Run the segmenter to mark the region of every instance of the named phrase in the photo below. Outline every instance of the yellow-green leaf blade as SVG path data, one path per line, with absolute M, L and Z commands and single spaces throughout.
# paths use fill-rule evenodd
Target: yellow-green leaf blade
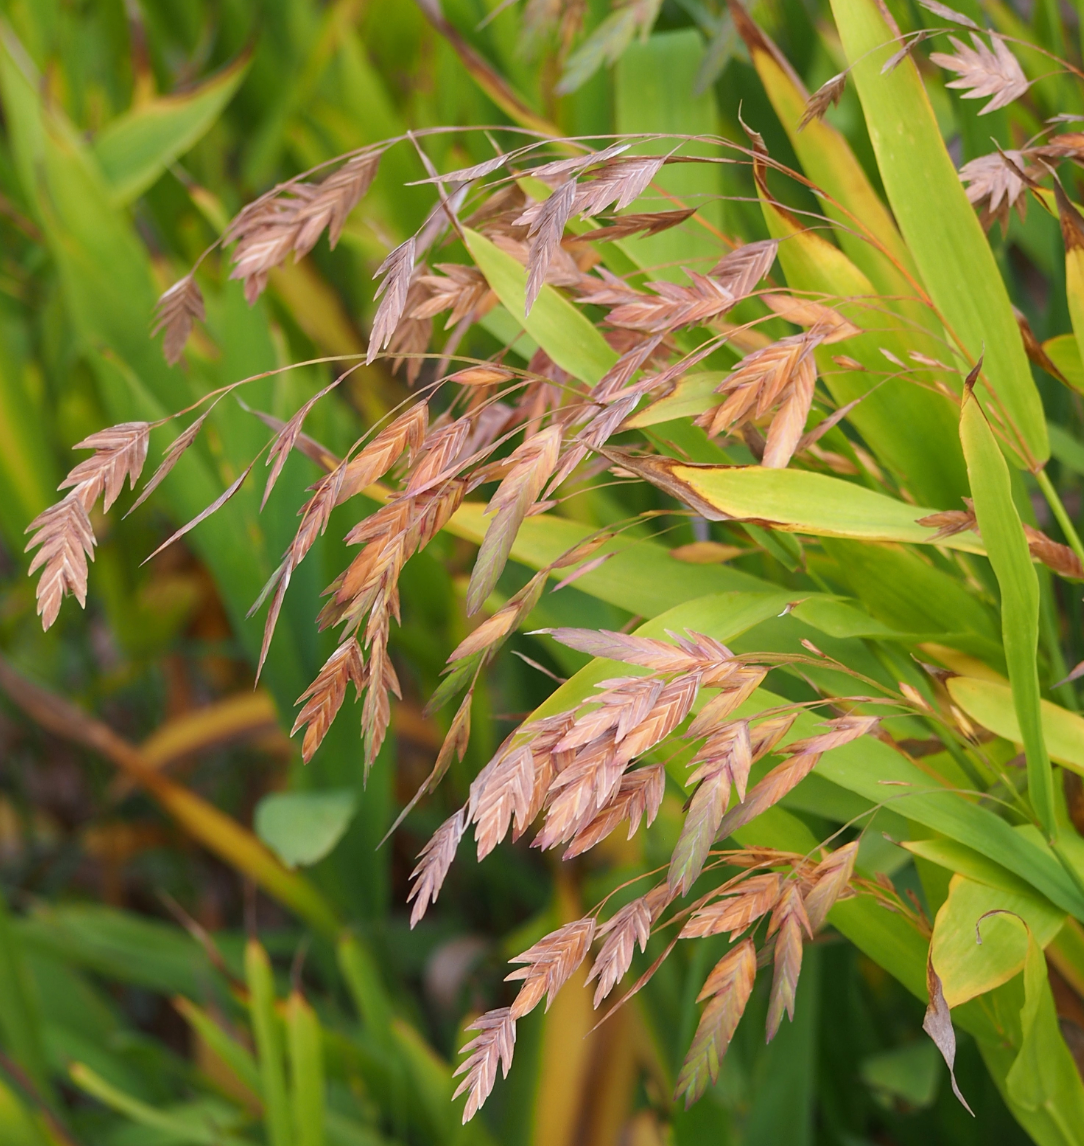
M 1027 759 L 1029 793 L 1034 810 L 1048 837 L 1054 834 L 1053 777 L 1042 728 L 1037 660 L 1039 629 L 1039 587 L 1023 528 L 1012 497 L 1009 470 L 992 431 L 973 394 L 965 395 L 960 430 L 977 520 L 1001 591 L 1002 633 L 1014 704 Z
M 954 701 L 968 717 L 989 731 L 1018 744 L 1024 742 L 1013 703 L 1011 687 L 1006 683 L 958 675 L 947 682 L 948 690 Z M 1084 775 L 1084 718 L 1049 701 L 1041 700 L 1040 716 L 1047 749 L 1051 758 L 1057 763 Z
M 1005 288 L 992 253 L 946 149 L 915 64 L 908 57 L 891 73 L 882 76 L 880 68 L 899 45 L 874 0 L 832 0 L 832 9 L 854 77 L 889 202 L 928 291 L 944 320 L 974 361 L 985 352 L 985 373 L 1032 463 L 1043 463 L 1049 454 L 1044 415 Z
M 558 366 L 577 378 L 592 385 L 598 382 L 617 360 L 617 355 L 586 317 L 552 287 L 544 285 L 529 315 L 525 315 L 526 269 L 481 234 L 467 229 L 465 233 L 469 251 L 503 305 Z

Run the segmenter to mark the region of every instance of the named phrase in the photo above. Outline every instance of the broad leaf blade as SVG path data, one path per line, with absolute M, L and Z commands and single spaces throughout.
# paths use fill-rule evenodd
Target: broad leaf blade
M 1049 838 L 1055 833 L 1052 771 L 1043 735 L 1037 662 L 1039 630 L 1039 585 L 1020 518 L 1012 498 L 1009 470 L 985 416 L 971 393 L 966 394 L 959 428 L 967 464 L 977 520 L 1001 591 L 1002 631 L 1014 705 L 1027 758 L 1029 793 L 1035 812 Z
M 990 248 L 949 157 L 914 62 L 908 58 L 886 76 L 879 69 L 898 47 L 894 33 L 872 0 L 833 0 L 832 9 L 852 69 L 889 202 L 927 289 L 944 320 L 973 361 L 985 353 L 985 373 L 1001 405 L 1020 437 L 1019 450 L 1026 451 L 1028 463 L 1043 463 L 1049 454 L 1044 415 L 1007 294 Z

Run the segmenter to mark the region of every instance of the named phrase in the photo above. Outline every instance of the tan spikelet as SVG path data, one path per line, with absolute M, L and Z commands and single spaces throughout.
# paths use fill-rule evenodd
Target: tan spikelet
M 306 726 L 302 749 L 303 761 L 309 762 L 325 736 L 344 700 L 348 683 L 353 683 L 357 697 L 363 693 L 366 681 L 366 668 L 358 641 L 351 637 L 337 648 L 325 663 L 314 681 L 298 700 L 303 706 L 291 730 L 291 736 Z
M 96 541 L 90 521 L 77 489 L 36 517 L 26 529 L 34 534 L 26 547 L 27 552 L 40 545 L 30 565 L 30 575 L 43 568 L 36 590 L 37 612 L 42 619 L 43 629 L 48 630 L 56 620 L 63 598 L 70 593 L 75 596 L 81 606 L 85 606 L 88 575 L 87 557 L 92 559 Z
M 76 487 L 81 501 L 88 510 L 94 505 L 99 496 L 103 496 L 103 510 L 107 512 L 121 492 L 127 476 L 133 489 L 141 473 L 147 454 L 150 427 L 145 421 L 119 424 L 91 435 L 75 445 L 72 449 L 93 449 L 93 456 L 78 463 L 60 483 L 59 489 Z
M 161 295 L 156 305 L 155 322 L 151 332 L 152 337 L 164 330 L 163 355 L 170 366 L 180 360 L 195 320 L 205 320 L 204 300 L 199 287 L 195 282 L 194 275 L 190 272 Z
M 624 821 L 628 821 L 628 839 L 632 838 L 643 821 L 644 827 L 650 827 L 658 813 L 665 790 L 665 772 L 662 765 L 654 765 L 625 774 L 622 778 L 617 794 L 598 814 L 579 831 L 563 854 L 566 860 L 581 854 L 593 847 L 612 832 Z
M 946 87 L 964 90 L 963 99 L 993 98 L 980 110 L 979 115 L 984 115 L 1008 105 L 1026 92 L 1030 84 L 1019 63 L 999 36 L 991 35 L 992 50 L 972 31 L 971 36 L 973 47 L 969 47 L 953 36 L 948 37 L 956 54 L 934 52 L 930 56 L 931 61 L 941 67 L 958 73 L 958 78 L 947 83 Z
M 595 932 L 595 921 L 592 916 L 568 924 L 551 933 L 509 962 L 527 964 L 506 976 L 506 981 L 522 981 L 523 985 L 510 1010 L 513 1018 L 518 1020 L 528 1013 L 546 996 L 548 1009 L 557 993 L 586 957 Z
M 657 887 L 623 907 L 595 931 L 597 936 L 606 937 L 593 964 L 587 980 L 599 979 L 592 1004 L 596 1010 L 630 968 L 637 943 L 642 953 L 646 951 L 652 924 L 660 915 L 669 901 L 669 891 L 665 884 Z
M 845 71 L 832 77 L 813 93 L 808 99 L 802 116 L 798 125 L 799 132 L 812 121 L 822 119 L 830 106 L 838 105 L 840 99 L 846 86 L 847 72 Z
M 697 910 L 680 931 L 680 938 L 696 938 L 729 932 L 732 940 L 774 908 L 782 889 L 782 879 L 778 873 L 771 872 L 747 877 L 727 893 L 726 898 L 714 901 Z
M 466 808 L 462 808 L 444 822 L 426 844 L 419 856 L 419 861 L 411 874 L 412 886 L 406 901 L 413 902 L 410 925 L 413 929 L 424 915 L 430 903 L 435 903 L 467 826 Z
M 415 241 L 413 236 L 389 253 L 373 277 L 385 276 L 377 289 L 376 295 L 380 300 L 373 322 L 366 359 L 370 364 L 390 342 L 405 310 L 414 269 Z
M 846 892 L 853 874 L 858 850 L 857 840 L 835 850 L 815 868 L 811 875 L 815 882 L 813 888 L 805 897 L 805 906 L 811 930 L 815 933 L 823 926 L 832 907 Z
M 784 1012 L 793 1020 L 796 990 L 801 969 L 803 950 L 803 932 L 811 938 L 812 933 L 797 882 L 787 882 L 769 924 L 768 935 L 776 934 L 773 980 L 766 1026 L 767 1041 L 771 1041 L 777 1032 Z
M 464 1124 L 472 1119 L 491 1092 L 496 1080 L 498 1065 L 506 1078 L 512 1062 L 516 1035 L 516 1023 L 508 1007 L 487 1012 L 468 1026 L 467 1030 L 476 1030 L 480 1032 L 460 1050 L 469 1057 L 453 1072 L 455 1076 L 465 1073 L 466 1077 L 462 1080 L 454 1093 L 453 1098 L 466 1091 L 468 1095 L 462 1119 Z
M 709 1084 L 716 1081 L 720 1065 L 751 995 L 755 979 L 757 962 L 756 952 L 751 940 L 744 940 L 724 956 L 711 972 L 699 997 L 711 999 L 701 1017 L 691 1046 L 677 1079 L 676 1094 L 685 1096 L 686 1109 L 701 1096 Z

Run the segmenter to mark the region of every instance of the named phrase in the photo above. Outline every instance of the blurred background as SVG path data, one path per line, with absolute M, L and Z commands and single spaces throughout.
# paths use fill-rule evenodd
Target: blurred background
M 636 0 L 617 33 L 589 36 L 615 16 L 602 0 L 304 0 L 0 0 L 0 781 L 0 1142 L 7 1146 L 270 1142 L 275 1146 L 469 1142 L 543 1146 L 1024 1142 L 965 1038 L 957 1072 L 978 1116 L 974 1121 L 953 1100 L 933 1045 L 921 1039 L 921 1005 L 849 946 L 829 940 L 810 950 L 795 1022 L 767 1049 L 746 1022 L 716 1086 L 688 1113 L 672 1106 L 673 1075 L 696 1024 L 695 996 L 711 959 L 710 943 L 672 958 L 640 998 L 596 1032 L 587 992 L 567 989 L 550 1012 L 522 1022 L 515 1069 L 474 1124 L 461 1129 L 451 1070 L 466 1022 L 507 997 L 504 960 L 662 856 L 680 808 L 660 816 L 657 856 L 650 833 L 565 865 L 508 843 L 481 865 L 463 857 L 422 925 L 410 932 L 405 900 L 415 855 L 511 726 L 554 687 L 520 652 L 557 677 L 578 667 L 518 635 L 477 689 L 468 756 L 381 848 L 378 843 L 430 769 L 452 713 L 423 714 L 448 653 L 468 631 L 463 599 L 474 550 L 442 536 L 404 570 L 402 623 L 391 642 L 404 695 L 366 787 L 355 711 L 348 706 L 309 766 L 288 736 L 297 700 L 334 646 L 314 625 L 323 588 L 344 563 L 352 506 L 342 507 L 291 587 L 259 688 L 252 688 L 263 619 L 245 619 L 291 534 L 315 465 L 296 453 L 262 514 L 255 484 L 184 540 L 144 565 L 145 556 L 235 479 L 268 436 L 254 410 L 285 418 L 335 375 L 327 358 L 362 353 L 374 307 L 371 275 L 388 251 L 420 225 L 433 202 L 410 146 L 393 149 L 333 252 L 322 241 L 305 261 L 273 272 L 267 292 L 250 308 L 217 251 L 200 268 L 208 315 L 182 365 L 170 368 L 149 333 L 156 296 L 190 268 L 244 204 L 282 179 L 409 128 L 511 124 L 572 134 L 624 131 L 737 132 L 738 104 L 784 163 L 792 156 L 722 6 L 710 0 Z M 85 612 L 69 602 L 43 635 L 23 552 L 25 525 L 51 502 L 77 442 L 107 424 L 174 412 L 216 386 L 294 363 L 217 406 L 202 443 L 143 509 L 94 521 L 100 543 Z M 361 369 L 305 423 L 314 438 L 338 453 L 408 393 L 409 379 L 385 362 Z M 1044 276 L 1057 276 L 1057 223 L 1035 212 L 996 242 L 1040 339 L 1069 323 L 1046 307 Z M 813 89 L 839 69 L 837 43 L 817 0 L 771 0 L 755 12 Z M 252 1056 L 259 1008 L 241 1005 L 264 966 L 284 1020 L 290 1060 L 282 1138 L 264 1115 L 274 1099 Z M 630 619 L 569 587 L 540 607 L 528 628 L 557 621 L 618 628 Z M 978 128 L 934 79 L 935 104 L 961 160 L 987 151 L 1001 113 Z M 427 154 L 445 171 L 492 154 L 482 131 L 429 136 Z M 628 513 L 602 488 L 572 502 L 566 511 L 600 524 Z M 833 116 L 863 159 L 870 153 L 851 90 Z M 756 211 L 735 201 L 717 207 L 728 230 L 758 238 Z M 507 598 L 527 577 L 511 566 L 499 589 Z M 718 184 L 674 188 L 689 196 L 719 194 Z M 735 169 L 725 191 L 752 195 Z M 672 178 L 717 179 L 690 167 Z

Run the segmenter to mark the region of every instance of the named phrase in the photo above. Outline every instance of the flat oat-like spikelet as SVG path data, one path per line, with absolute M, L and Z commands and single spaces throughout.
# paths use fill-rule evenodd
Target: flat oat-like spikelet
M 595 1010 L 630 968 L 636 945 L 639 944 L 641 952 L 645 952 L 653 923 L 663 912 L 670 899 L 669 890 L 663 883 L 623 907 L 596 930 L 596 936 L 606 936 L 586 981 L 599 979 L 593 1000 Z
M 146 461 L 150 425 L 144 421 L 120 424 L 91 435 L 75 445 L 72 449 L 94 449 L 93 456 L 77 464 L 60 484 L 59 489 L 78 487 L 80 498 L 88 509 L 102 496 L 104 513 L 108 511 L 120 493 L 127 477 L 133 490 Z
M 406 307 L 414 267 L 415 253 L 415 240 L 412 236 L 393 250 L 378 268 L 375 277 L 385 276 L 375 294 L 380 301 L 373 323 L 366 360 L 370 364 L 390 342 Z
M 419 861 L 411 875 L 413 883 L 407 902 L 413 902 L 410 924 L 412 929 L 424 915 L 429 904 L 436 901 L 466 828 L 466 808 L 461 808 L 445 821 L 426 844 L 419 856 Z
M 506 1078 L 511 1065 L 516 1038 L 516 1023 L 508 1007 L 486 1012 L 466 1029 L 481 1032 L 463 1047 L 461 1052 L 469 1056 L 455 1071 L 454 1075 L 466 1074 L 454 1093 L 453 1098 L 466 1091 L 468 1096 L 463 1115 L 463 1124 L 471 1119 L 491 1092 L 496 1080 L 498 1065 Z
M 467 595 L 467 615 L 477 612 L 492 591 L 507 561 L 513 541 L 527 513 L 538 497 L 557 464 L 562 434 L 560 426 L 553 425 L 530 437 L 513 451 L 509 459 L 511 468 L 492 497 L 487 512 L 494 518 L 488 527 L 473 568 Z
M 31 575 L 43 567 L 36 591 L 38 614 L 46 631 L 56 621 L 63 598 L 70 593 L 75 596 L 81 606 L 85 606 L 88 574 L 87 557 L 92 559 L 96 541 L 87 512 L 76 490 L 37 516 L 27 528 L 34 533 L 25 551 L 41 546 L 28 568 Z
M 720 1065 L 751 995 L 756 973 L 757 960 L 755 948 L 751 940 L 744 940 L 724 956 L 712 971 L 699 997 L 710 999 L 701 1017 L 691 1046 L 678 1077 L 676 1095 L 684 1095 L 687 1108 L 701 1096 L 710 1082 L 716 1082 Z
M 782 878 L 776 871 L 747 877 L 727 891 L 724 898 L 713 901 L 698 909 L 681 930 L 681 938 L 693 938 L 729 933 L 732 940 L 773 909 L 778 900 L 782 887 Z
M 984 115 L 1004 107 L 1024 94 L 1031 85 L 1019 63 L 999 35 L 991 34 L 992 50 L 972 31 L 971 38 L 974 47 L 970 48 L 954 37 L 948 37 L 956 54 L 936 52 L 930 54 L 931 61 L 941 67 L 958 73 L 958 78 L 947 83 L 946 87 L 963 90 L 965 99 L 993 98 L 980 110 L 979 115 Z
M 811 873 L 811 877 L 815 882 L 813 888 L 805 897 L 805 906 L 811 929 L 814 933 L 824 925 L 830 910 L 847 889 L 853 875 L 858 849 L 858 841 L 852 841 L 829 854 Z
M 669 871 L 669 884 L 672 893 L 685 895 L 699 876 L 717 833 L 728 802 L 732 784 L 738 781 L 741 785 L 740 796 L 744 796 L 745 781 L 752 764 L 752 745 L 747 720 L 733 722 L 723 733 L 715 735 L 694 759 L 698 765 L 688 782 L 697 784 L 691 799 L 679 839 L 672 856 Z
M 36 591 L 37 608 L 45 630 L 56 621 L 63 598 L 70 593 L 85 607 L 88 573 L 87 557 L 92 559 L 96 541 L 88 513 L 99 497 L 103 498 L 104 510 L 108 510 L 119 495 L 127 477 L 133 489 L 141 473 L 147 454 L 150 425 L 142 422 L 120 424 L 89 436 L 72 448 L 94 450 L 94 454 L 76 465 L 58 487 L 72 490 L 62 500 L 41 513 L 31 522 L 26 531 L 32 535 L 25 552 L 40 547 L 30 565 L 29 574 L 43 569 Z
M 157 302 L 154 325 L 151 332 L 152 337 L 164 329 L 163 354 L 168 364 L 173 365 L 180 360 L 195 320 L 202 321 L 205 317 L 204 300 L 193 273 L 189 273 L 161 295 Z
M 546 996 L 548 1009 L 557 993 L 586 957 L 595 933 L 595 921 L 591 916 L 568 924 L 551 933 L 509 962 L 527 964 L 506 976 L 506 981 L 522 981 L 523 985 L 511 1009 L 511 1016 L 517 1020 L 527 1014 Z
M 356 639 L 351 636 L 332 653 L 313 682 L 299 700 L 304 706 L 295 721 L 291 735 L 307 725 L 302 748 L 303 760 L 308 763 L 319 746 L 344 701 L 348 684 L 353 683 L 357 696 L 361 696 L 365 688 L 367 673 L 361 650 Z
M 786 884 L 772 915 L 768 931 L 769 936 L 776 934 L 773 980 L 769 1003 L 766 1034 L 769 1043 L 778 1031 L 784 1011 L 793 1020 L 796 990 L 801 969 L 803 950 L 803 932 L 811 938 L 812 932 L 798 884 L 792 881 Z

